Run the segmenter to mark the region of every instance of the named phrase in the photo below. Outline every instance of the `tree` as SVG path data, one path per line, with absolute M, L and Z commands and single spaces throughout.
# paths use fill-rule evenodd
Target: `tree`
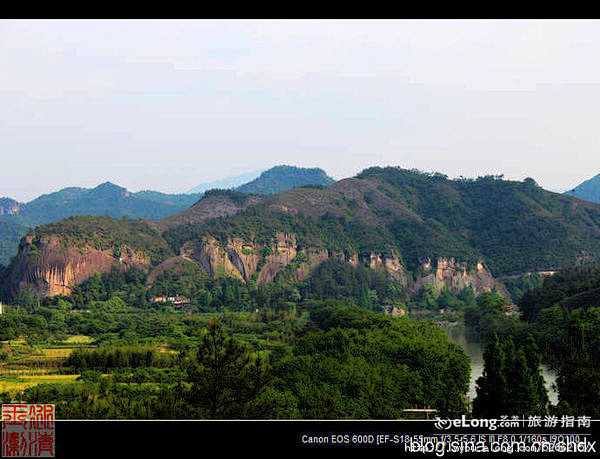
M 197 365 L 191 371 L 191 378 L 193 383 L 192 402 L 202 410 L 210 418 L 233 418 L 243 412 L 246 406 L 260 395 L 269 379 L 268 364 L 258 355 L 251 353 L 246 346 L 233 338 L 226 336 L 221 323 L 213 320 L 208 331 L 204 336 L 197 352 Z
M 434 309 L 437 305 L 437 296 L 436 291 L 434 286 L 430 284 L 424 284 L 421 293 L 421 297 L 419 302 L 421 307 L 428 309 Z
M 506 304 L 503 296 L 496 291 L 488 292 L 481 293 L 477 299 L 477 306 L 481 309 L 483 313 L 489 313 L 500 312 L 502 307 Z
M 545 381 L 540 367 L 541 361 L 541 355 L 536 342 L 531 334 L 529 333 L 524 350 L 528 367 L 531 373 L 532 382 L 533 382 L 537 396 L 537 400 L 536 413 L 542 415 L 547 414 L 549 401 L 548 392 L 545 386 Z
M 10 341 L 17 338 L 18 334 L 15 321 L 10 319 L 6 316 L 0 316 L 0 340 L 3 341 Z
M 497 334 L 493 332 L 484 353 L 484 368 L 482 376 L 477 381 L 477 395 L 473 403 L 473 416 L 484 418 L 499 418 L 501 415 L 508 414 L 503 412 L 508 398 L 505 374 L 505 359 L 504 350 L 501 346 Z
M 590 357 L 585 344 L 583 322 L 578 318 L 574 318 L 569 324 L 568 337 L 564 360 L 560 368 L 557 382 L 559 393 L 559 411 L 565 414 L 590 416 L 595 418 L 600 415 L 600 371 L 596 362 Z
M 511 415 L 531 415 L 538 414 L 539 405 L 537 388 L 532 377 L 532 373 L 528 366 L 524 349 L 521 348 L 515 353 L 510 366 L 507 366 L 507 390 L 508 394 L 506 406 L 504 414 Z
M 367 284 L 363 283 L 359 286 L 357 302 L 361 307 L 368 308 L 372 307 L 371 306 L 371 298 L 370 291 Z

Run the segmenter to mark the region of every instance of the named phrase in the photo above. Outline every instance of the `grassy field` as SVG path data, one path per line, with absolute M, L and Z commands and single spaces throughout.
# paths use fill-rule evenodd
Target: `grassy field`
M 32 344 L 23 339 L 17 339 L 0 342 L 0 353 L 3 357 L 0 361 L 0 394 L 8 392 L 13 400 L 19 400 L 19 393 L 28 388 L 40 384 L 66 384 L 75 382 L 80 374 L 63 374 L 69 370 L 63 367 L 63 363 L 75 349 L 97 347 L 93 339 L 83 335 L 74 335 L 58 343 Z M 163 343 L 156 348 L 162 353 L 173 354 L 178 352 L 169 348 L 167 343 Z
M 23 339 L 0 342 L 0 351 L 6 355 L 0 365 L 0 393 L 7 392 L 14 396 L 25 389 L 39 384 L 52 383 L 73 383 L 79 375 L 75 374 L 62 374 L 62 364 L 74 349 L 85 347 L 93 347 L 93 339 L 87 336 L 75 335 L 58 344 L 34 345 L 29 344 Z
M 49 383 L 69 383 L 74 382 L 79 375 L 75 374 L 71 375 L 66 375 L 54 374 L 30 376 L 24 373 L 22 374 L 15 374 L 11 377 L 0 378 L 0 392 L 9 392 L 13 396 L 27 388 L 40 384 Z

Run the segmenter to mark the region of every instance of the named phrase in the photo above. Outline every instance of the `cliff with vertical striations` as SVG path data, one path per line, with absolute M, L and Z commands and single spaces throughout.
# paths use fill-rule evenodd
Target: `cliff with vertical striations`
M 169 256 L 171 252 L 158 233 L 145 222 L 132 220 L 118 220 L 107 217 L 72 217 L 63 221 L 38 228 L 27 235 L 21 240 L 18 254 L 9 265 L 8 288 L 14 292 L 23 289 L 44 296 L 69 295 L 75 286 L 97 273 L 109 272 L 113 266 L 126 270 L 133 268 L 147 270 L 154 264 Z

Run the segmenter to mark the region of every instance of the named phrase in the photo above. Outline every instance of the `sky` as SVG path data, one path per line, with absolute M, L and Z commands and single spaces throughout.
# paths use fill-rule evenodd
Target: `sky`
M 23 202 L 68 186 L 92 187 L 107 180 L 135 191 L 146 189 L 181 193 L 201 183 L 281 164 L 322 168 L 335 178 L 351 177 L 366 167 L 391 165 L 445 173 L 451 177 L 502 174 L 515 181 L 532 176 L 542 187 L 555 191 L 567 190 L 600 172 L 600 21 L 88 21 L 0 21 L 0 196 L 9 196 Z

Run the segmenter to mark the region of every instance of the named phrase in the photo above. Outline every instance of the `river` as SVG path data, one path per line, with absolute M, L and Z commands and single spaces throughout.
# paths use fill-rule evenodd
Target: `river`
M 462 346 L 471 360 L 471 365 L 470 386 L 468 394 L 469 403 L 476 397 L 476 380 L 482 375 L 483 369 L 483 346 L 476 334 L 471 332 L 464 326 L 454 326 L 444 327 L 444 329 L 452 341 Z M 552 387 L 556 380 L 557 376 L 556 372 L 543 363 L 541 367 L 548 391 L 549 399 L 552 404 L 558 404 L 558 394 Z

